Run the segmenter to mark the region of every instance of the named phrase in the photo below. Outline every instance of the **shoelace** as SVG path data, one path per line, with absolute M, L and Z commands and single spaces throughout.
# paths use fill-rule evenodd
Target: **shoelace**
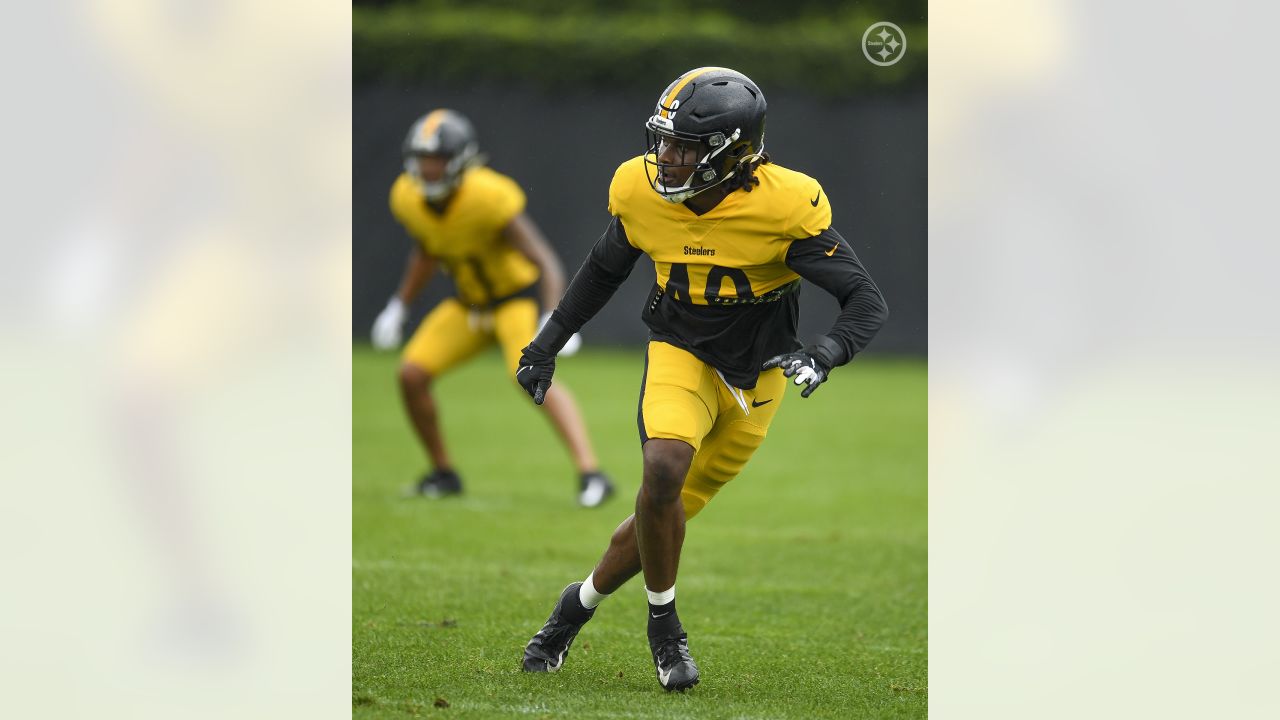
M 656 654 L 658 659 L 659 665 L 663 667 L 669 667 L 680 662 L 691 660 L 691 656 L 688 654 L 686 642 L 679 638 L 675 638 L 662 644 L 658 649 Z
M 562 645 L 580 627 L 559 618 L 556 618 L 549 631 L 540 632 L 539 635 L 543 635 L 543 641 L 542 645 Z

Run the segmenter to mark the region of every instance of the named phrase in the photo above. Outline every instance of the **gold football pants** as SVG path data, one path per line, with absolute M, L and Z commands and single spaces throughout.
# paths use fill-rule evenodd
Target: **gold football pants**
M 682 490 L 686 518 L 694 517 L 725 484 L 737 476 L 763 441 L 784 394 L 785 380 L 781 368 L 762 372 L 754 389 L 745 390 L 731 387 L 716 370 L 686 351 L 663 342 L 649 342 L 639 404 L 638 423 L 642 444 L 652 438 L 676 439 L 691 445 L 695 453 Z
M 510 376 L 513 380 L 522 350 L 535 336 L 538 318 L 538 304 L 533 298 L 517 298 L 505 301 L 493 308 L 481 310 L 468 307 L 455 298 L 449 298 L 437 305 L 424 319 L 403 350 L 402 361 L 420 367 L 434 377 L 438 377 L 459 364 L 473 357 L 496 341 L 500 346 Z

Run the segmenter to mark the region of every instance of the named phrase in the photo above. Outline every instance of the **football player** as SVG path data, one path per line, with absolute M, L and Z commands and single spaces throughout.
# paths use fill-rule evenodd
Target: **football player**
M 556 353 L 609 299 L 642 254 L 654 261 L 657 279 L 641 314 L 651 332 L 639 401 L 638 425 L 643 457 L 643 477 L 633 514 L 621 523 L 591 574 L 565 588 L 546 623 L 525 647 L 523 669 L 534 672 L 559 670 L 578 631 L 593 615 L 598 604 L 635 574 L 642 572 L 649 604 L 648 637 L 658 680 L 666 691 L 690 689 L 700 678 L 675 606 L 675 585 L 686 520 L 696 515 L 743 467 L 762 442 L 792 378 L 805 398 L 866 347 L 888 316 L 884 298 L 847 242 L 832 227 L 830 201 L 817 180 L 772 163 L 763 146 L 767 102 L 758 87 L 747 76 L 729 69 L 704 66 L 681 75 L 664 90 L 647 122 L 649 150 L 618 167 L 608 192 L 611 221 L 574 278 L 560 304 L 520 358 L 516 380 L 541 404 L 550 396 Z M 802 348 L 796 337 L 801 277 L 837 297 L 842 309 L 832 328 Z
M 440 303 L 424 319 L 403 350 L 399 376 L 404 403 L 418 437 L 426 449 L 433 468 L 418 484 L 419 493 L 434 497 L 461 493 L 462 483 L 445 448 L 440 431 L 439 413 L 430 388 L 434 380 L 497 341 L 510 371 L 514 372 L 522 349 L 538 329 L 540 307 L 553 308 L 565 289 L 561 262 L 526 212 L 524 191 L 512 179 L 484 166 L 473 125 L 460 113 L 439 108 L 414 122 L 403 144 L 404 172 L 395 180 L 390 193 L 391 212 L 415 240 L 399 288 L 374 323 L 371 340 L 377 349 L 398 347 L 408 308 L 439 266 L 454 279 L 456 295 Z M 569 450 L 579 472 L 578 503 L 585 507 L 599 506 L 615 491 L 609 478 L 600 471 L 580 413 L 569 391 L 559 386 L 545 394 L 543 406 Z M 581 342 L 573 333 L 556 350 L 570 355 Z

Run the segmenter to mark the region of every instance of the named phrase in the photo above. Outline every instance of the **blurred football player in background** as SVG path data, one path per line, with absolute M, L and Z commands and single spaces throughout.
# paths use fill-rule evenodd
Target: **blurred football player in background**
M 664 90 L 647 124 L 650 144 L 645 154 L 620 165 L 609 188 L 610 222 L 558 306 L 521 358 L 516 378 L 538 404 L 549 398 L 556 353 L 610 298 L 642 254 L 654 260 L 657 281 L 641 314 L 650 330 L 638 421 L 643 457 L 643 479 L 633 515 L 622 522 L 592 574 L 565 589 L 547 621 L 525 648 L 523 668 L 534 673 L 559 670 L 579 629 L 593 616 L 597 605 L 637 573 L 643 573 L 649 605 L 648 638 L 658 679 L 666 691 L 689 689 L 700 679 L 675 607 L 675 582 L 687 519 L 699 512 L 727 482 L 737 476 L 762 442 L 782 400 L 787 377 L 806 386 L 800 395 L 807 398 L 837 366 L 846 364 L 867 346 L 888 316 L 884 299 L 847 242 L 831 226 L 831 205 L 817 180 L 773 164 L 763 150 L 766 102 L 759 88 L 748 77 L 730 69 L 709 67 L 687 71 Z M 801 277 L 834 295 L 842 309 L 832 328 L 802 350 L 796 338 Z
M 462 492 L 462 482 L 445 448 L 440 428 L 440 415 L 431 391 L 433 381 L 497 341 L 510 371 L 514 373 L 521 351 L 539 329 L 539 302 L 547 311 L 540 322 L 544 323 L 565 290 L 564 272 L 558 257 L 525 211 L 526 197 L 517 182 L 485 166 L 473 126 L 464 115 L 440 108 L 415 121 L 403 144 L 404 171 L 391 186 L 390 205 L 393 214 L 415 240 L 400 286 L 372 328 L 372 343 L 381 350 L 399 346 L 408 308 L 440 265 L 455 281 L 456 295 L 441 302 L 426 316 L 403 350 L 399 378 L 403 399 L 414 428 L 434 468 L 419 481 L 418 492 L 435 498 Z M 597 507 L 613 494 L 613 484 L 599 469 L 582 417 L 570 393 L 560 385 L 545 397 L 546 412 L 567 447 L 579 472 L 578 503 L 585 507 Z M 566 355 L 576 352 L 582 342 L 576 334 L 559 350 Z

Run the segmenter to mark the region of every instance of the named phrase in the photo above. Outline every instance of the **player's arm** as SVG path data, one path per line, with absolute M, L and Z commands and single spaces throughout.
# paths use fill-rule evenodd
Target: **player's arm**
M 407 306 L 420 294 L 431 278 L 435 270 L 436 260 L 422 251 L 421 247 L 415 244 L 410 251 L 402 278 L 394 299 L 398 299 L 403 304 Z
M 563 295 L 565 288 L 565 275 L 560 260 L 535 223 L 524 213 L 520 213 L 503 229 L 502 234 L 508 241 L 537 266 L 540 272 L 540 295 L 543 308 L 552 309 Z
M 556 308 L 532 342 L 524 349 L 516 375 L 517 382 L 533 397 L 536 404 L 542 404 L 546 391 L 550 386 L 555 364 L 555 356 L 568 340 L 606 304 L 630 273 L 642 252 L 629 242 L 620 219 L 615 215 L 572 280 Z
M 399 345 L 402 339 L 402 327 L 407 316 L 407 308 L 427 284 L 435 270 L 435 258 L 426 255 L 416 243 L 410 252 L 401 281 L 396 292 L 376 319 L 371 334 L 372 343 L 376 349 L 390 349 Z
M 539 330 L 545 325 L 551 315 L 551 311 L 563 295 L 565 287 L 564 272 L 559 258 L 531 218 L 524 213 L 519 213 L 503 230 L 503 236 L 540 269 L 540 299 L 543 312 L 538 326 Z M 559 354 L 566 356 L 574 354 L 581 346 L 581 336 L 574 334 Z
M 888 317 L 888 308 L 883 296 L 850 246 L 834 229 L 828 229 L 814 237 L 794 241 L 788 249 L 785 262 L 794 272 L 830 293 L 840 304 L 841 310 L 831 329 L 800 352 L 781 355 L 768 360 L 763 368 L 782 367 L 787 377 L 795 377 L 795 384 L 807 384 L 801 397 L 808 397 L 833 369 L 850 361 L 869 344 Z

